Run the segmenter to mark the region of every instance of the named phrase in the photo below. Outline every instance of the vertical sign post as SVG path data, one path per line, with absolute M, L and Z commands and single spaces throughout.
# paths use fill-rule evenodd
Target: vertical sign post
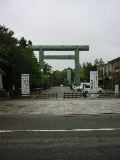
M 91 92 L 97 92 L 98 90 L 98 71 L 90 71 L 90 84 Z
M 119 85 L 115 85 L 115 94 L 118 94 L 119 92 Z
M 67 70 L 67 79 L 69 83 L 70 86 L 71 84 L 71 70 Z
M 22 96 L 26 96 L 30 94 L 30 89 L 29 80 L 29 76 L 31 75 L 27 74 L 21 74 L 21 92 Z

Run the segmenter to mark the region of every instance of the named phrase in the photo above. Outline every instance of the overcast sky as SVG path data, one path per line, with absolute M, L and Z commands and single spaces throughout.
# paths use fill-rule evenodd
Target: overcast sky
M 102 58 L 106 62 L 120 56 L 120 0 L 0 0 L 0 24 L 4 25 L 14 31 L 17 38 L 24 37 L 28 40 L 32 40 L 33 44 L 52 45 L 56 45 L 54 44 L 61 45 L 90 45 L 90 51 L 81 52 L 80 57 L 80 63 L 88 61 L 93 62 L 97 58 Z M 70 60 L 59 61 L 57 60 L 49 60 L 48 63 L 53 66 L 53 69 L 62 69 L 69 66 L 74 68 L 74 61 Z M 54 52 L 54 54 L 61 54 L 57 52 Z M 63 53 L 68 55 L 68 51 Z M 70 54 L 74 52 L 69 52 Z

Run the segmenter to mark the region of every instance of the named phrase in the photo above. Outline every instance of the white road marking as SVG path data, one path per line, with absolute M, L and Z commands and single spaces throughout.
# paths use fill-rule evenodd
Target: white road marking
M 34 130 L 28 130 L 30 129 L 26 130 L 0 130 L 0 133 L 9 133 L 13 132 L 11 133 L 16 132 L 82 132 L 97 131 L 115 131 L 116 129 L 116 131 L 120 130 L 120 128 L 98 128 L 94 129 L 95 128 L 91 129 L 63 129 L 59 130 L 61 129 L 55 130 L 38 130 L 40 129 Z

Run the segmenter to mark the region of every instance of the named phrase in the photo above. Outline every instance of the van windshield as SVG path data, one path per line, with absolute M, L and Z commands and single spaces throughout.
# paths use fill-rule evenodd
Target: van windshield
M 85 85 L 85 88 L 90 88 L 90 85 Z

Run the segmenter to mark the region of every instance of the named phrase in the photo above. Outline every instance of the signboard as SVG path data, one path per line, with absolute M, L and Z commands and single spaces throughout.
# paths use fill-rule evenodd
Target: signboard
M 119 92 L 119 85 L 115 85 L 115 94 L 118 94 Z
M 21 74 L 21 94 L 24 95 L 29 95 L 30 93 L 29 79 L 29 74 Z
M 67 70 L 67 79 L 70 85 L 71 85 L 71 70 Z
M 98 71 L 90 71 L 90 88 L 92 92 L 94 92 L 98 91 Z

